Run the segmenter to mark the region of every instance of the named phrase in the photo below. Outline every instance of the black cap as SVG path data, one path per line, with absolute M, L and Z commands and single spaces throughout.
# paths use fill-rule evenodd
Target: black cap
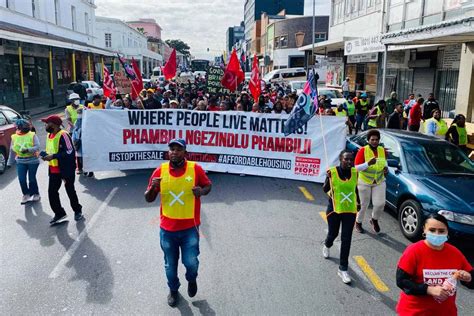
M 178 138 L 176 139 L 172 139 L 168 144 L 168 146 L 170 146 L 174 144 L 178 145 L 184 148 L 185 150 L 186 148 L 186 141 L 183 139 Z

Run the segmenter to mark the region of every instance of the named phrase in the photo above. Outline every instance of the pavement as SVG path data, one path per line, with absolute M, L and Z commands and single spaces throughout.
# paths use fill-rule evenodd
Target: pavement
M 159 202 L 147 204 L 142 196 L 152 170 L 97 172 L 94 178 L 78 177 L 75 185 L 86 220 L 75 223 L 65 191 L 61 188 L 61 197 L 70 221 L 51 227 L 47 224 L 52 216 L 47 197 L 47 164 L 41 163 L 37 176 L 42 198 L 41 202 L 24 206 L 20 205 L 21 194 L 14 167 L 0 177 L 0 225 L 0 315 L 41 315 L 48 314 L 79 315 L 372 315 L 394 315 L 399 292 L 394 279 L 398 259 L 409 242 L 402 235 L 392 214 L 384 213 L 380 221 L 383 233 L 377 236 L 369 232 L 363 235 L 354 232 L 350 260 L 351 285 L 344 285 L 337 275 L 339 238 L 331 249 L 331 258 L 323 259 L 321 249 L 327 230 L 324 214 L 327 201 L 320 184 L 272 178 L 209 173 L 214 186 L 210 195 L 203 198 L 198 293 L 194 298 L 187 297 L 183 266 L 179 266 L 181 301 L 175 309 L 166 304 L 167 289 L 162 252 L 159 245 Z M 459 315 L 471 315 L 474 308 L 473 293 L 461 287 L 457 297 Z M 458 246 L 473 264 L 474 246 L 459 242 Z M 41 123 L 34 120 L 44 147 L 45 132 Z

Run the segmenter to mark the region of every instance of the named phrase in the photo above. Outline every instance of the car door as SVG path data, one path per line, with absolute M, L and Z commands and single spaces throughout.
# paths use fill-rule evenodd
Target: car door
M 386 177 L 386 199 L 394 208 L 397 204 L 398 196 L 400 191 L 401 179 L 401 167 L 397 168 L 389 167 L 389 171 Z M 386 149 L 387 153 L 387 159 L 396 160 L 400 166 L 401 165 L 400 154 L 401 156 L 401 151 L 399 142 L 395 139 L 385 134 L 381 133 L 381 145 Z
M 13 120 L 14 116 L 16 116 L 14 112 L 6 110 L 2 110 L 1 112 L 0 110 L 0 147 L 5 147 L 4 150 L 7 155 L 10 147 L 11 138 L 11 135 L 15 133 L 16 129 L 14 122 L 17 120 Z M 8 114 L 12 119 L 11 119 L 6 115 Z

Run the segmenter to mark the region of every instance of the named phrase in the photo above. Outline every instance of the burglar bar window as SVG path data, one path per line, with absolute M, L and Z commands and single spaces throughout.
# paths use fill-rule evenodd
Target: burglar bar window
M 112 47 L 111 42 L 111 33 L 105 33 L 105 47 L 110 48 Z

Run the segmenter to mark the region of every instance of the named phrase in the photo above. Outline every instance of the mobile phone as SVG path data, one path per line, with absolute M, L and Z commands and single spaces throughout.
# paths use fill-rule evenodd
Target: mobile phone
M 48 155 L 47 154 L 45 151 L 44 151 L 42 151 L 38 154 L 43 158 Z

